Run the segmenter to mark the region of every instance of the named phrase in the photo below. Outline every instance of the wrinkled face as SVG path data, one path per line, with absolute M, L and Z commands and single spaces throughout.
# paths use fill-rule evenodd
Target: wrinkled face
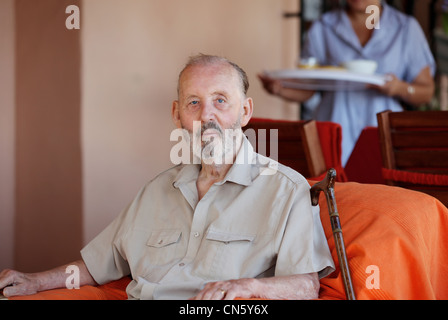
M 173 120 L 177 127 L 186 129 L 190 135 L 194 155 L 212 162 L 235 153 L 234 146 L 234 139 L 227 139 L 226 134 L 237 135 L 236 139 L 240 138 L 242 134 L 241 127 L 246 125 L 252 114 L 252 98 L 246 98 L 242 90 L 241 81 L 236 70 L 226 62 L 208 65 L 197 65 L 188 67 L 182 74 L 179 81 L 179 95 L 178 100 L 173 102 L 172 111 Z M 193 138 L 201 142 L 193 146 Z
M 365 13 L 366 9 L 369 5 L 375 5 L 379 7 L 381 6 L 381 0 L 347 0 L 347 3 L 351 10 L 355 11 L 356 12 L 361 12 Z

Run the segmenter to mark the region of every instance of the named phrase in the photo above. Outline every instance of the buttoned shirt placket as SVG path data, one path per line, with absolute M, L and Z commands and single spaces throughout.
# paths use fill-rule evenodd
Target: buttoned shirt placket
M 244 139 L 242 147 L 239 152 L 236 161 L 237 165 L 233 166 L 224 180 L 214 184 L 210 187 L 207 193 L 198 202 L 198 195 L 196 183 L 200 169 L 199 165 L 194 167 L 190 166 L 183 168 L 188 171 L 179 173 L 180 179 L 174 183 L 174 187 L 178 188 L 187 202 L 191 206 L 193 214 L 190 230 L 189 239 L 185 256 L 169 270 L 160 283 L 172 281 L 172 279 L 178 279 L 178 273 L 189 272 L 199 250 L 208 226 L 207 222 L 209 207 L 223 183 L 224 185 L 229 180 L 237 184 L 249 185 L 251 181 L 250 175 L 250 171 L 239 166 L 249 165 L 253 157 L 253 149 L 249 142 Z

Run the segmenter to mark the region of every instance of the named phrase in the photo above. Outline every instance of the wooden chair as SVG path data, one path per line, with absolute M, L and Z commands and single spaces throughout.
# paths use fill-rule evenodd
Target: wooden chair
M 310 190 L 311 201 L 313 206 L 317 206 L 319 203 L 319 196 L 322 191 L 325 195 L 330 217 L 331 226 L 335 243 L 335 246 L 337 253 L 338 260 L 347 300 L 356 300 L 353 284 L 349 267 L 341 225 L 334 192 L 334 187 L 336 176 L 336 169 L 330 169 L 323 180 L 313 185 Z
M 448 111 L 413 111 L 397 112 L 385 111 L 377 115 L 383 166 L 383 175 L 387 184 L 398 186 L 423 192 L 433 196 L 441 201 L 444 205 L 448 207 Z
M 290 167 L 299 172 L 306 178 L 318 177 L 326 173 L 326 166 L 315 121 L 279 121 L 268 119 L 252 119 L 244 129 L 244 132 L 251 142 L 256 141 L 256 151 L 266 156 L 273 158 L 270 142 L 271 140 L 271 134 L 278 133 L 277 141 L 278 145 L 278 161 L 283 164 Z M 260 137 L 262 142 L 266 141 L 266 148 L 260 148 Z M 273 132 L 270 130 L 279 130 Z

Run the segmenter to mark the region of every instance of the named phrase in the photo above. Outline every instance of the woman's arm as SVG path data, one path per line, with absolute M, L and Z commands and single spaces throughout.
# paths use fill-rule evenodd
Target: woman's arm
M 296 102 L 303 102 L 309 99 L 314 95 L 314 91 L 308 90 L 303 90 L 287 88 L 283 87 L 280 80 L 271 78 L 263 74 L 259 74 L 258 77 L 262 83 L 266 91 L 271 94 L 282 98 L 289 101 Z
M 394 75 L 390 75 L 391 79 L 390 81 L 386 82 L 386 84 L 382 86 L 372 86 L 379 91 L 388 96 L 396 97 L 410 104 L 414 105 L 418 105 L 430 102 L 433 96 L 435 88 L 434 80 L 431 75 L 430 68 L 426 66 L 415 79 L 412 83 L 408 83 L 400 80 Z

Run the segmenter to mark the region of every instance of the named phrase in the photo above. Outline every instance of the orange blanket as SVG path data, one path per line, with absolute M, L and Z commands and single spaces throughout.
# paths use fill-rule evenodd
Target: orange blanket
M 351 183 L 336 184 L 335 194 L 356 295 L 358 299 L 448 299 L 448 217 L 448 209 L 435 199 L 422 193 L 389 186 Z M 320 299 L 346 299 L 339 269 L 321 281 Z M 335 250 L 326 203 L 322 194 L 320 201 L 321 217 L 334 260 L 337 261 L 337 254 Z
M 335 194 L 354 286 L 357 299 L 448 299 L 448 209 L 435 199 L 422 193 L 383 185 L 372 185 L 353 183 L 336 183 Z M 78 290 L 61 289 L 42 292 L 32 296 L 18 297 L 13 299 L 126 299 L 125 289 L 130 279 L 124 278 L 99 287 L 85 286 Z M 336 271 L 321 281 L 320 299 L 345 299 L 345 294 L 338 266 Z M 326 202 L 323 194 L 321 194 L 320 203 L 322 221 L 332 255 L 337 267 L 337 255 L 334 245 Z

